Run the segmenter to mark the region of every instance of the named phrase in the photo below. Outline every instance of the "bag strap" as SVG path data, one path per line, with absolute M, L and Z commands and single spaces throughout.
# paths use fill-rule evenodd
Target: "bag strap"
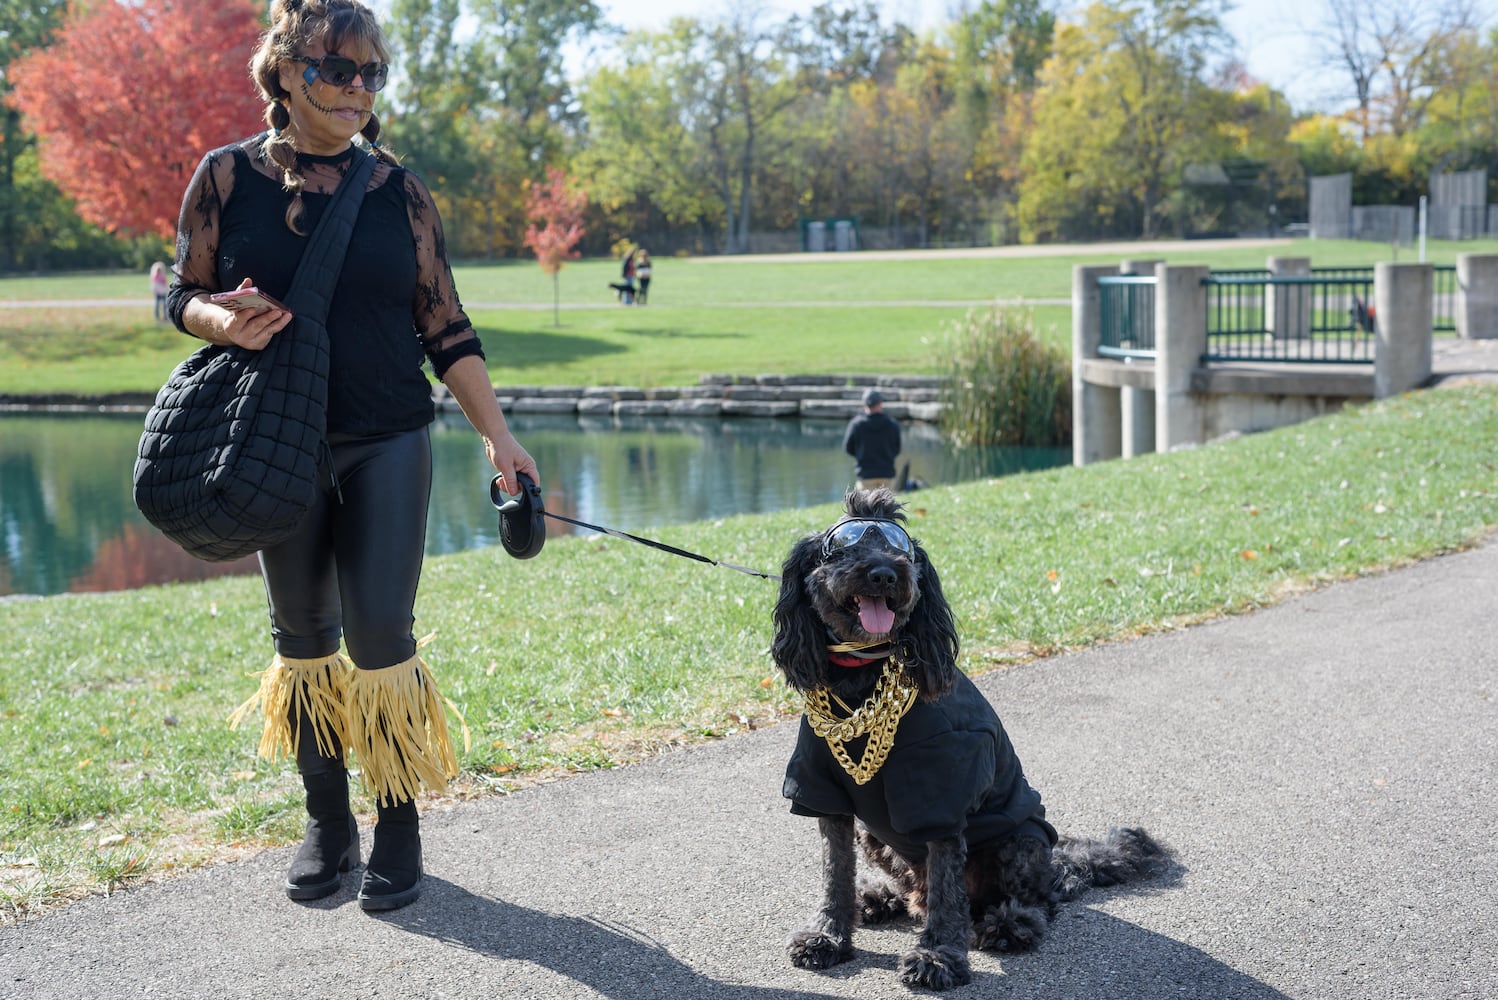
M 320 324 L 325 322 L 336 284 L 376 159 L 354 146 L 354 160 L 309 238 L 286 298 L 286 305 L 296 316 L 314 319 Z

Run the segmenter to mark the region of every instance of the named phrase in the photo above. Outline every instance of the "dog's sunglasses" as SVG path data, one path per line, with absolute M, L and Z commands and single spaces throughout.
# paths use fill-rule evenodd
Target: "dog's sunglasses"
M 903 528 L 896 522 L 878 519 L 848 519 L 837 523 L 827 531 L 823 538 L 821 551 L 824 558 L 833 552 L 856 545 L 870 529 L 877 530 L 889 545 L 908 556 L 914 556 L 914 544 Z
M 303 75 L 309 85 L 317 79 L 336 88 L 348 87 L 357 77 L 361 80 L 363 89 L 372 93 L 383 89 L 388 79 L 389 64 L 381 62 L 371 62 L 361 65 L 346 57 L 333 55 L 326 55 L 320 58 L 297 56 L 295 60 L 309 64 Z

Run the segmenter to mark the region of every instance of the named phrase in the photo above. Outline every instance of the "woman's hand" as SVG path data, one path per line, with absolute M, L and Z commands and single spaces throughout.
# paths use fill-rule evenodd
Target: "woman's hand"
M 204 293 L 189 303 L 183 322 L 191 332 L 210 343 L 237 346 L 248 350 L 259 351 L 267 347 L 274 335 L 284 329 L 293 319 L 292 313 L 283 309 L 250 309 L 234 310 L 212 303 Z M 252 287 L 253 281 L 246 277 L 238 288 Z
M 523 474 L 539 486 L 540 479 L 537 466 L 533 458 L 506 428 L 496 436 L 483 438 L 487 457 L 500 476 L 504 490 L 508 495 L 515 496 L 523 493 L 517 474 Z
M 505 493 L 516 497 L 523 492 L 517 475 L 524 474 L 539 486 L 541 481 L 536 461 L 514 437 L 499 405 L 483 359 L 472 354 L 459 359 L 450 366 L 443 377 L 444 383 L 472 425 L 482 437 L 487 458 L 500 476 Z

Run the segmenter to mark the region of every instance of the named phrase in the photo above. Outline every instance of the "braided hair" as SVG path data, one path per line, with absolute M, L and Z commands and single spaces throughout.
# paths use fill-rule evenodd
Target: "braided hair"
M 268 104 L 263 117 L 272 130 L 264 145 L 264 155 L 281 171 L 284 190 L 294 195 L 286 213 L 286 224 L 292 231 L 305 236 L 301 224 L 304 208 L 301 196 L 305 181 L 297 171 L 296 150 L 293 140 L 285 131 L 291 122 L 287 105 L 290 95 L 281 84 L 279 74 L 282 63 L 295 59 L 312 41 L 320 41 L 327 52 L 337 51 L 347 43 L 367 46 L 380 61 L 389 61 L 389 52 L 373 12 L 357 0 L 274 0 L 271 6 L 271 27 L 265 32 L 250 63 L 250 74 Z M 399 160 L 378 142 L 382 126 L 373 111 L 360 131 L 377 159 L 396 166 Z

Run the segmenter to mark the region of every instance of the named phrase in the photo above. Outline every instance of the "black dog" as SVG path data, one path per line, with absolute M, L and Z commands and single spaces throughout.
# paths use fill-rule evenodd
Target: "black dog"
M 927 553 L 904 531 L 905 516 L 891 491 L 850 492 L 843 521 L 796 544 L 783 566 L 772 653 L 790 686 L 806 695 L 807 710 L 783 788 L 794 813 L 818 817 L 824 844 L 823 903 L 817 916 L 787 942 L 793 965 L 820 970 L 851 958 L 854 922 L 875 923 L 907 915 L 926 919 L 918 944 L 900 959 L 903 982 L 938 990 L 969 982 L 968 948 L 1017 951 L 1033 948 L 1043 936 L 1059 902 L 1092 887 L 1116 884 L 1164 868 L 1169 854 L 1141 829 L 1112 829 L 1102 841 L 1057 838 L 993 708 L 956 664 L 960 646 L 954 621 Z M 855 881 L 855 835 L 868 859 L 887 879 Z

